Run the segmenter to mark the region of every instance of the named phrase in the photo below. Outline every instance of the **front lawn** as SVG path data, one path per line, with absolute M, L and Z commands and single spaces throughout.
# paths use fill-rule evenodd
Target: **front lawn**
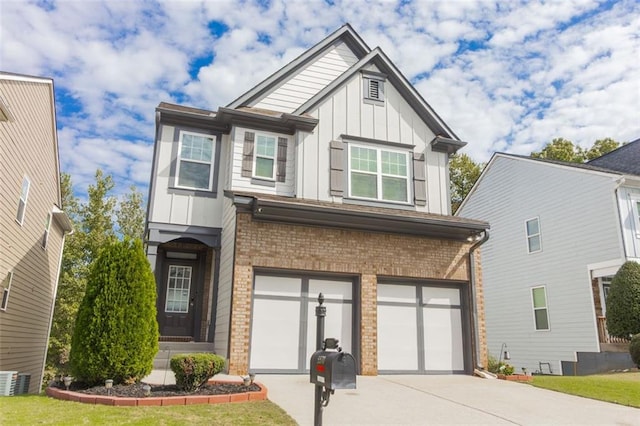
M 532 385 L 538 387 L 584 397 L 640 408 L 640 372 L 623 373 L 583 376 L 534 376 Z
M 210 425 L 214 424 L 229 425 L 296 425 L 295 421 L 276 405 L 269 401 L 256 401 L 240 403 L 155 407 L 116 407 L 100 405 L 92 405 L 54 399 L 43 396 L 23 396 L 0 397 L 0 424 L 11 425 L 28 425 L 32 424 L 53 425 L 103 424 L 118 425 L 122 424 L 131 425 Z

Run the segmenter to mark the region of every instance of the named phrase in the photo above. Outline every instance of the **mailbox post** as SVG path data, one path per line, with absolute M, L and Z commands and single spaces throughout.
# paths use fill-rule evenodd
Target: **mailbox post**
M 318 299 L 319 304 L 316 308 L 317 326 L 316 351 L 310 358 L 310 380 L 315 386 L 314 415 L 314 426 L 322 426 L 322 408 L 327 406 L 331 395 L 337 389 L 356 389 L 356 362 L 352 355 L 344 352 L 338 346 L 338 339 L 332 338 L 324 339 L 324 321 L 326 314 L 326 307 L 322 306 L 325 297 L 320 293 Z

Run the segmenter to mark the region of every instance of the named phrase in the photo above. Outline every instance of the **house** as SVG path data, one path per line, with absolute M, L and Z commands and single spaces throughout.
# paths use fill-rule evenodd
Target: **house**
M 358 359 L 359 374 L 372 375 L 395 372 L 428 373 L 471 373 L 476 365 L 485 361 L 481 274 L 476 250 L 486 237 L 487 223 L 450 215 L 448 158 L 464 145 L 379 48 L 371 50 L 349 25 L 345 25 L 226 106 L 212 111 L 161 102 L 156 110 L 156 134 L 148 210 L 147 233 L 148 258 L 155 272 L 158 289 L 158 318 L 162 340 L 181 350 L 198 347 L 188 343 L 181 349 L 178 342 L 208 342 L 212 350 L 227 359 L 229 374 L 264 373 L 304 373 L 315 347 L 315 309 L 319 293 L 324 294 L 327 311 L 325 336 L 339 338 L 341 347 Z
M 606 328 L 606 297 L 612 277 L 623 263 L 629 260 L 640 261 L 640 175 L 637 168 L 640 157 L 640 141 L 636 141 L 587 164 L 565 163 L 500 153 L 494 154 L 457 213 L 465 216 L 490 221 L 492 229 L 491 239 L 483 246 L 483 274 L 487 335 L 490 355 L 501 358 L 506 346 L 517 372 L 524 367 L 530 372 L 576 375 L 588 374 L 632 366 L 625 341 L 608 335 Z M 636 158 L 636 162 L 630 161 L 627 168 L 621 158 Z
M 65 236 L 72 231 L 70 220 L 61 209 L 60 179 L 53 80 L 0 72 L 0 211 L 0 281 L 1 300 L 0 306 L 0 382 L 6 385 L 12 381 L 11 376 L 18 373 L 18 387 L 13 389 L 14 393 L 39 393 L 41 386 Z M 1 387 L 0 394 L 10 394 L 9 387 Z

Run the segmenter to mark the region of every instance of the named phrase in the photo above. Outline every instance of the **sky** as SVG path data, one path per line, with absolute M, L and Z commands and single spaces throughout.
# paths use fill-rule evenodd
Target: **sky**
M 155 107 L 162 101 L 213 110 L 226 105 L 347 22 L 372 49 L 379 46 L 447 124 L 467 145 L 462 151 L 478 162 L 486 162 L 495 151 L 527 155 L 559 136 L 587 148 L 596 140 L 609 137 L 621 142 L 640 139 L 640 0 L 605 1 L 589 0 L 527 1 L 456 0 L 440 1 L 280 0 L 136 1 L 60 0 L 0 0 L 0 71 L 54 78 L 61 171 L 71 174 L 75 192 L 83 199 L 98 167 L 114 178 L 116 197 L 126 193 L 131 184 L 147 195 L 153 154 Z

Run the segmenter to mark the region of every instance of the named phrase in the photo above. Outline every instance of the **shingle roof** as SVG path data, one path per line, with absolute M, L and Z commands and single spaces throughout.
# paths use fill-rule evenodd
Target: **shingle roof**
M 637 175 L 640 176 L 640 139 L 637 139 L 610 152 L 588 162 L 588 165 L 594 166 L 627 174 Z

